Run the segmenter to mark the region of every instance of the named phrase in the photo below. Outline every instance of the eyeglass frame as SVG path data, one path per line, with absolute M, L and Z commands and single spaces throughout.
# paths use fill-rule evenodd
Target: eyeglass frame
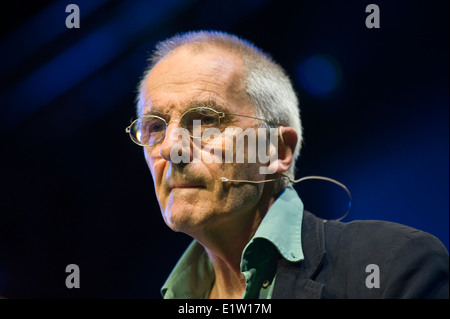
M 205 109 L 213 111 L 219 115 L 219 121 L 217 125 L 220 126 L 220 119 L 224 118 L 227 115 L 239 116 L 243 117 L 250 118 L 270 123 L 268 120 L 246 115 L 237 114 L 233 113 L 226 113 L 209 107 L 205 107 L 199 106 L 201 107 L 195 107 L 189 109 L 181 115 L 179 120 L 172 120 L 168 122 L 163 118 L 157 115 L 151 114 L 142 116 L 134 120 L 129 126 L 125 128 L 125 132 L 129 134 L 131 140 L 136 144 L 143 147 L 153 146 L 161 142 L 165 138 L 168 126 L 171 123 L 177 122 L 180 123 L 183 116 L 187 113 L 197 109 Z M 164 131 L 164 135 L 156 142 L 152 144 L 147 145 L 141 144 L 134 140 L 132 136 L 132 132 L 131 127 L 138 121 L 147 117 L 158 118 L 164 122 L 166 126 Z M 185 133 L 189 136 L 193 138 L 202 138 L 200 137 L 192 136 L 190 133 Z M 183 127 L 184 131 L 187 132 L 187 129 Z M 276 124 L 277 126 L 280 124 Z

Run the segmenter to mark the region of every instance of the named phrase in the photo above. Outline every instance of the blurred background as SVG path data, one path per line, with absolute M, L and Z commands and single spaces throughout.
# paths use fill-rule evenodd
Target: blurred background
M 153 184 L 140 147 L 132 143 L 124 129 L 134 117 L 135 88 L 155 43 L 179 32 L 201 29 L 223 30 L 244 37 L 271 54 L 289 73 L 300 98 L 305 140 L 296 176 L 321 175 L 337 179 L 349 188 L 353 196 L 352 209 L 344 220 L 377 219 L 399 222 L 431 233 L 449 247 L 449 1 L 363 1 L 194 0 L 136 1 L 78 0 L 60 1 L 9 2 L 0 12 L 0 117 L 1 153 L 0 248 L 0 296 L 11 298 L 160 298 L 159 289 L 191 239 L 168 229 L 161 217 L 154 193 Z M 321 181 L 306 181 L 295 186 L 309 211 L 323 218 L 339 218 L 346 212 L 348 201 L 345 192 L 333 184 Z M 365 7 L 374 2 L 380 7 L 380 29 L 367 29 Z M 81 18 L 80 28 L 66 29 L 66 6 L 71 3 L 79 5 Z M 67 264 L 78 264 L 81 273 L 79 289 L 66 289 Z

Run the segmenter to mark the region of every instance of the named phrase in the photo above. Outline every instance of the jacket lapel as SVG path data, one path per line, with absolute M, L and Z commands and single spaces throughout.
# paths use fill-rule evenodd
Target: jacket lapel
M 324 220 L 316 217 L 311 213 L 304 211 L 302 226 L 302 246 L 304 253 L 304 260 L 297 263 L 290 262 L 282 258 L 278 264 L 274 290 L 272 296 L 273 299 L 317 299 L 321 298 L 322 292 L 324 285 L 315 281 L 314 280 L 321 264 L 325 254 L 324 243 Z

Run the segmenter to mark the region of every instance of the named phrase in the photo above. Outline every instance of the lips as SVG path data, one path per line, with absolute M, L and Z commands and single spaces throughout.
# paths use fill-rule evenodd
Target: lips
M 191 174 L 183 173 L 185 174 L 180 174 L 171 170 L 166 173 L 166 179 L 163 180 L 163 184 L 168 190 L 179 189 L 193 189 L 206 188 L 206 185 L 203 179 L 199 176 L 192 176 Z
M 188 181 L 184 180 L 178 181 L 174 181 L 169 179 L 167 182 L 167 185 L 170 190 L 177 189 L 190 189 L 205 188 L 205 186 L 198 181 Z
M 179 184 L 181 185 L 172 185 L 171 184 L 170 189 L 191 189 L 200 188 L 204 188 L 203 186 L 197 185 L 183 184 Z

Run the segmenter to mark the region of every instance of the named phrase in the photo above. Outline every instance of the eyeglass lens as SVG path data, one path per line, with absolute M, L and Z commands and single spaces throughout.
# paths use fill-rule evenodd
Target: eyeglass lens
M 221 113 L 209 108 L 200 108 L 202 107 L 192 109 L 183 114 L 182 118 L 180 120 L 180 125 L 186 132 L 189 135 L 196 138 L 200 138 L 208 130 L 219 128 L 220 123 Z M 157 116 L 149 115 L 140 118 L 134 122 L 130 130 L 132 138 L 141 145 L 154 145 L 163 139 L 165 135 L 167 127 L 167 121 Z

